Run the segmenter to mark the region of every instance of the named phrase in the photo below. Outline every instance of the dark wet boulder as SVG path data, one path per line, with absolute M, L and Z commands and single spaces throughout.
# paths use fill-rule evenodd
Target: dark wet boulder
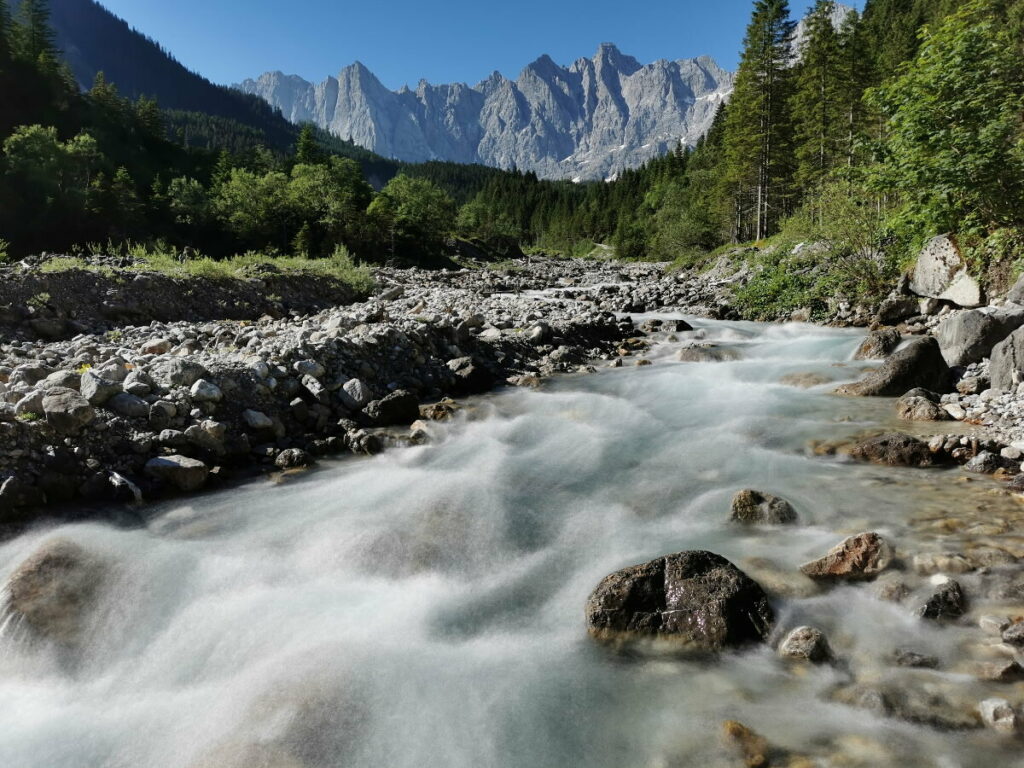
M 773 495 L 750 489 L 745 489 L 736 493 L 732 500 L 730 520 L 744 524 L 760 524 L 775 525 L 795 523 L 797 519 L 797 515 L 791 504 L 784 499 Z
M 365 406 L 364 414 L 374 426 L 386 426 L 407 425 L 419 419 L 419 404 L 417 398 L 407 390 L 396 390 L 382 399 L 372 401 Z
M 9 609 L 22 618 L 36 635 L 61 643 L 72 643 L 77 640 L 88 618 L 88 614 L 106 570 L 101 560 L 80 546 L 66 539 L 50 539 L 14 571 L 7 585 Z
M 760 586 L 725 558 L 707 551 L 687 551 L 658 558 L 647 563 L 622 569 L 604 578 L 587 600 L 586 619 L 590 634 L 599 639 L 613 642 L 644 638 L 665 639 L 694 650 L 715 651 L 766 640 L 774 622 L 774 614 L 766 595 Z
M 301 449 L 294 448 L 287 449 L 278 454 L 275 460 L 275 466 L 280 469 L 297 469 L 311 466 L 315 463 L 315 459 L 308 453 Z
M 452 393 L 456 395 L 462 395 L 477 394 L 486 392 L 494 386 L 495 378 L 491 372 L 482 364 L 470 356 L 452 359 L 446 364 L 453 377 Z
M 892 466 L 918 467 L 922 468 L 934 466 L 939 462 L 926 443 L 911 436 L 900 433 L 889 433 L 865 439 L 856 443 L 850 453 L 851 457 L 857 460 Z
M 894 559 L 894 551 L 887 541 L 880 535 L 874 532 L 865 532 L 848 538 L 831 549 L 824 557 L 806 564 L 800 568 L 801 572 L 814 579 L 827 580 L 860 581 L 872 579 L 891 565 Z
M 917 615 L 922 618 L 935 620 L 946 619 L 955 619 L 963 616 L 967 609 L 967 601 L 960 584 L 954 580 L 949 580 L 934 590 L 924 601 L 917 611 Z
M 882 360 L 889 356 L 899 345 L 901 341 L 901 335 L 895 328 L 885 327 L 870 332 L 861 344 L 855 355 L 856 360 Z
M 942 394 L 951 390 L 951 373 L 935 338 L 927 336 L 915 339 L 894 353 L 877 369 L 868 373 L 858 382 L 842 386 L 836 391 L 840 394 L 859 396 L 899 396 L 916 387 L 922 387 Z

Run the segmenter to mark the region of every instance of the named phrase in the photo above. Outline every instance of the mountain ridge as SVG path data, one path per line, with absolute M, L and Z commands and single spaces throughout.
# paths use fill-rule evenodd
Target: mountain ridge
M 514 81 L 496 71 L 472 87 L 466 83 L 432 84 L 423 79 L 415 86 L 390 91 L 362 62 L 355 62 L 317 84 L 275 70 L 233 86 L 241 91 L 262 97 L 292 122 L 309 122 L 381 155 L 410 162 L 441 160 L 534 171 L 541 177 L 583 180 L 614 177 L 618 172 L 663 154 L 680 142 L 694 144 L 710 126 L 718 106 L 731 92 L 733 76 L 708 56 L 674 60 L 660 59 L 645 66 L 610 43 L 602 43 L 592 58 L 582 57 L 563 67 L 545 53 L 525 66 Z

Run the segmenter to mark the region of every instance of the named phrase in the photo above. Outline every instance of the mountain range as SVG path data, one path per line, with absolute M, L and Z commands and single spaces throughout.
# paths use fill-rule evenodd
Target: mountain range
M 411 162 L 441 160 L 534 171 L 543 178 L 604 179 L 663 154 L 681 142 L 692 145 L 708 130 L 719 105 L 730 94 L 734 76 L 707 57 L 642 64 L 605 42 L 591 59 L 581 58 L 565 68 L 545 55 L 525 67 L 515 81 L 496 72 L 475 86 L 463 84 L 433 85 L 422 80 L 415 89 L 388 90 L 365 66 L 358 62 L 317 84 L 277 71 L 235 85 L 240 91 L 262 97 L 292 122 L 309 122 L 383 156 Z

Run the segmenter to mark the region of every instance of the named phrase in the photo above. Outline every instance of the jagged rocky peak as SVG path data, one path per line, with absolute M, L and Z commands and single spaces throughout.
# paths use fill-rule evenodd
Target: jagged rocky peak
M 794 30 L 791 47 L 794 57 L 799 58 L 808 37 L 808 14 L 798 22 Z M 834 3 L 830 15 L 830 19 L 834 28 L 840 30 L 845 25 L 851 14 L 857 15 L 857 10 L 853 7 L 839 3 Z
M 312 121 L 329 131 L 380 154 L 406 161 L 444 160 L 532 170 L 546 178 L 602 179 L 664 153 L 680 141 L 693 144 L 708 130 L 718 105 L 730 94 L 734 76 L 707 57 L 642 64 L 610 43 L 601 43 L 594 56 L 561 67 L 546 53 L 525 67 L 514 81 L 497 72 L 476 85 L 434 85 L 422 80 L 415 89 L 389 90 L 359 61 L 316 86 L 297 76 L 275 72 L 241 82 L 237 88 L 262 97 L 294 122 Z

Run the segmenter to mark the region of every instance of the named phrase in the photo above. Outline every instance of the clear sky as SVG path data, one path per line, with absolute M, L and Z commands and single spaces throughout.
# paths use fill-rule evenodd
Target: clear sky
M 215 82 L 229 84 L 275 69 L 316 82 L 359 59 L 390 88 L 416 84 L 422 77 L 434 83 L 463 82 L 475 84 L 495 70 L 513 78 L 527 64 L 545 52 L 561 65 L 593 55 L 600 42 L 611 42 L 645 64 L 661 58 L 676 59 L 708 54 L 729 70 L 735 67 L 752 0 L 646 0 L 634 4 L 626 0 L 517 0 L 511 3 L 488 0 L 213 0 L 99 0 L 134 27 L 163 44 L 178 60 Z M 802 14 L 814 0 L 789 0 L 794 16 Z

